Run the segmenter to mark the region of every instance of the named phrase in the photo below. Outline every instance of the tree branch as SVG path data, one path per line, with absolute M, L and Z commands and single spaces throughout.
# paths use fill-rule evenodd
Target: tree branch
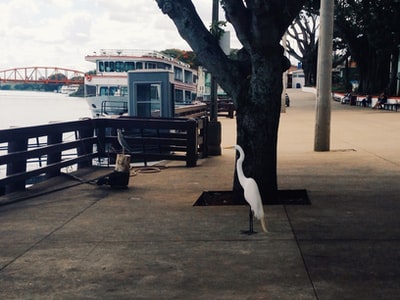
M 226 20 L 232 24 L 236 32 L 236 34 L 240 42 L 247 48 L 249 47 L 249 39 L 248 41 L 250 26 L 249 22 L 250 16 L 250 12 L 244 5 L 243 0 L 222 0 L 221 3 L 223 8 L 225 12 Z
M 191 0 L 156 0 L 157 4 L 164 14 L 166 14 L 172 19 L 176 26 L 180 35 L 185 39 L 196 54 L 200 62 L 216 77 L 217 81 L 225 90 L 237 95 L 240 88 L 240 83 L 234 80 L 240 78 L 241 71 L 239 65 L 232 63 L 219 46 L 219 40 L 209 32 L 198 15 Z

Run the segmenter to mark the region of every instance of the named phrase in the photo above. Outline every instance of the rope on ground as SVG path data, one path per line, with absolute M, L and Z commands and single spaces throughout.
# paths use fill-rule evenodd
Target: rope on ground
M 135 170 L 137 171 L 135 171 L 137 174 L 140 173 L 148 174 L 153 173 L 157 173 L 161 172 L 161 169 L 159 167 L 155 167 L 156 166 L 152 167 L 141 167 Z
M 82 178 L 70 173 L 61 172 L 60 174 L 67 177 L 71 177 L 71 178 L 76 180 L 82 183 L 86 183 L 96 185 L 96 183 L 98 179 L 99 178 L 89 180 Z

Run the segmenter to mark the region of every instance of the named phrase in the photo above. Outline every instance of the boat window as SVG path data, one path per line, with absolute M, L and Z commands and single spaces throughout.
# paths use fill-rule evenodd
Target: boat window
M 156 63 L 148 62 L 147 65 L 147 69 L 156 69 L 157 68 L 157 64 Z
M 184 73 L 184 78 L 185 76 L 184 81 L 186 83 L 192 83 L 193 79 L 192 81 L 192 72 L 187 70 L 185 70 Z
M 107 96 L 108 94 L 108 87 L 100 87 L 99 95 L 102 96 Z
M 181 90 L 176 89 L 175 92 L 175 102 L 178 103 L 182 103 L 184 102 L 183 95 L 183 91 Z
M 192 100 L 191 92 L 189 91 L 185 91 L 185 103 L 190 103 Z
M 175 76 L 175 80 L 183 81 L 183 77 L 182 70 L 183 69 L 175 67 L 174 72 Z
M 120 61 L 116 61 L 115 64 L 115 71 L 118 72 L 123 72 L 124 70 L 124 62 Z
M 109 94 L 110 96 L 114 96 L 118 90 L 118 87 L 110 87 L 109 90 Z
M 136 69 L 143 69 L 143 63 L 141 62 L 136 62 Z
M 125 62 L 125 71 L 134 70 L 135 68 L 134 62 Z
M 125 96 L 128 95 L 128 87 L 126 86 L 122 87 L 121 86 L 120 92 L 121 96 Z
M 112 61 L 106 61 L 105 64 L 105 71 L 108 72 L 114 72 L 114 62 Z
M 104 72 L 105 68 L 104 66 L 104 62 L 103 61 L 99 61 L 98 64 L 98 68 L 99 72 Z
M 157 63 L 157 68 L 160 69 L 169 70 L 171 69 L 171 65 L 170 64 L 162 63 Z

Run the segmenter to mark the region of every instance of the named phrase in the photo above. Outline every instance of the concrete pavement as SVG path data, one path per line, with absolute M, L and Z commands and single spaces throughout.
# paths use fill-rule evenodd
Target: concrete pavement
M 248 208 L 244 206 L 192 206 L 203 191 L 231 190 L 234 162 L 234 150 L 228 148 L 235 143 L 235 120 L 222 118 L 222 155 L 201 160 L 197 168 L 187 168 L 181 162 L 163 162 L 157 172 L 137 174 L 131 177 L 129 189 L 115 190 L 86 183 L 82 184 L 68 177 L 59 177 L 15 197 L 23 198 L 38 192 L 41 196 L 0 207 L 0 288 L 2 299 L 396 299 L 400 292 L 400 201 L 400 173 L 399 112 L 379 111 L 332 102 L 331 152 L 313 152 L 315 112 L 315 96 L 296 90 L 288 90 L 292 104 L 280 118 L 278 178 L 280 189 L 307 189 L 312 205 L 277 205 L 265 206 L 270 233 L 249 236 L 240 234 L 240 229 L 248 229 Z M 78 174 L 83 179 L 96 178 L 100 173 Z M 3 197 L 0 203 L 10 200 Z M 261 231 L 256 222 L 255 229 Z

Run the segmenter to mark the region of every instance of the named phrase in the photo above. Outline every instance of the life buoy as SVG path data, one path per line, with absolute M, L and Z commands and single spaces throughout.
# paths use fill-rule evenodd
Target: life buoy
M 92 80 L 92 76 L 89 74 L 87 74 L 86 77 L 87 81 L 91 82 L 90 81 Z

